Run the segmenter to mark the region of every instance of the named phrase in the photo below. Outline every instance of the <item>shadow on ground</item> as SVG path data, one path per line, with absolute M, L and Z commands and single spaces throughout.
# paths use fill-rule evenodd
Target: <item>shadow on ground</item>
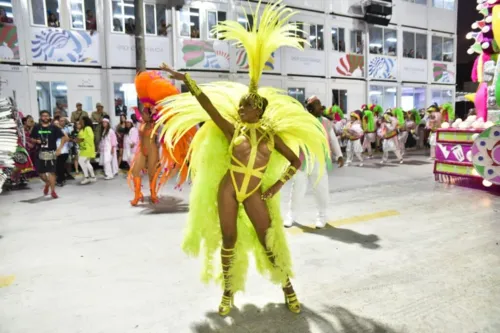
M 19 202 L 34 204 L 47 201 L 53 200 L 52 198 L 48 196 L 42 196 L 44 195 L 30 199 L 22 200 Z
M 337 228 L 327 224 L 324 228 L 320 229 L 315 229 L 304 225 L 294 224 L 294 226 L 298 227 L 304 231 L 304 233 L 309 233 L 322 236 L 327 237 L 333 240 L 338 241 L 349 244 L 359 244 L 365 248 L 372 249 L 376 249 L 380 248 L 380 245 L 376 243 L 380 240 L 378 236 L 374 234 L 367 235 L 359 233 L 355 231 L 348 229 L 341 228 Z
M 160 197 L 160 201 L 156 204 L 147 204 L 139 206 L 145 208 L 140 214 L 162 214 L 183 213 L 189 211 L 189 205 L 183 201 L 183 199 L 170 196 Z M 143 202 L 150 202 L 150 197 L 145 197 Z
M 307 307 L 302 306 L 302 313 L 298 315 L 292 313 L 288 311 L 284 304 L 268 304 L 262 310 L 253 305 L 247 304 L 240 309 L 234 308 L 228 317 L 223 318 L 216 312 L 207 313 L 207 319 L 192 326 L 192 332 L 197 333 L 313 333 L 396 333 L 396 331 L 369 318 L 361 317 L 342 307 L 336 306 L 325 306 L 321 312 L 316 312 Z

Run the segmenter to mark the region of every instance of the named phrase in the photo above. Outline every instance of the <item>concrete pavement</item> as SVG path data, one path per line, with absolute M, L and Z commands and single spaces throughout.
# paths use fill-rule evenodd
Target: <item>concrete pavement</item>
M 188 258 L 180 249 L 185 218 L 183 203 L 187 203 L 189 188 L 179 192 L 167 185 L 163 194 L 176 197 L 156 211 L 145 207 L 131 208 L 128 204 L 131 195 L 123 178 L 83 186 L 70 184 L 59 190 L 60 200 L 40 199 L 41 183 L 31 182 L 30 189 L 0 195 L 0 333 L 186 333 L 190 332 L 207 333 L 341 333 L 409 332 L 422 333 L 500 333 L 500 199 L 488 193 L 435 183 L 432 174 L 432 165 L 421 156 L 412 155 L 405 164 L 376 165 L 375 161 L 367 162 L 363 168 L 353 166 L 334 170 L 330 178 L 331 196 L 330 225 L 319 232 L 309 227 L 314 222 L 315 206 L 311 193 L 305 197 L 300 223 L 287 231 L 297 276 L 293 281 L 304 310 L 299 316 L 286 311 L 281 290 L 250 269 L 246 293 L 236 295 L 236 307 L 228 318 L 220 318 L 216 312 L 221 293 L 215 285 L 205 286 L 200 281 L 200 260 Z M 284 204 L 290 190 L 286 187 L 283 194 Z

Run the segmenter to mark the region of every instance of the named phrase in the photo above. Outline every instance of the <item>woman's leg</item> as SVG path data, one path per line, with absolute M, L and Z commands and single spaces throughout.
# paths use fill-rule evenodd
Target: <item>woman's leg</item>
M 87 167 L 90 177 L 92 181 L 95 181 L 95 175 L 93 167 L 91 163 L 91 159 L 89 158 L 86 159 L 87 163 Z
M 78 154 L 75 154 L 73 158 L 74 158 L 73 163 L 74 161 L 74 165 L 75 173 L 79 173 L 79 158 Z
M 118 167 L 120 168 L 123 158 L 123 148 L 119 148 L 118 151 Z
M 159 162 L 159 153 L 156 145 L 152 145 L 150 150 L 148 154 L 147 165 L 149 179 L 151 199 L 151 203 L 158 203 L 159 201 L 157 191 L 157 183 L 158 179 L 155 179 L 155 177 Z
M 107 160 L 105 161 L 104 162 L 104 166 L 103 164 L 104 169 L 104 173 L 106 178 L 109 179 L 113 178 L 114 175 L 112 169 L 112 162 L 111 160 Z
M 86 159 L 85 157 L 79 157 L 78 160 L 79 164 L 81 168 L 85 178 L 88 178 L 89 176 L 89 172 L 87 168 L 87 164 Z
M 231 288 L 230 270 L 235 253 L 234 250 L 237 238 L 237 217 L 239 204 L 236 198 L 236 194 L 232 183 L 228 173 L 221 182 L 218 193 L 218 208 L 222 238 L 221 259 L 224 281 L 224 293 L 219 308 L 219 313 L 222 315 L 227 315 L 230 311 L 233 299 L 233 292 Z
M 271 220 L 266 202 L 261 197 L 261 191 L 257 191 L 243 202 L 244 207 L 246 212 L 256 231 L 259 240 L 265 250 L 270 261 L 273 265 L 275 264 L 274 255 L 271 250 L 267 247 L 266 240 L 267 232 L 271 225 Z M 283 289 L 287 301 L 287 305 L 290 311 L 296 313 L 300 313 L 300 305 L 295 294 L 291 281 L 287 278 L 282 284 Z
M 141 191 L 141 173 L 144 168 L 145 168 L 146 160 L 145 156 L 141 154 L 138 154 L 133 164 L 132 170 L 130 172 L 132 175 L 134 187 L 134 197 L 132 201 L 130 202 L 132 206 L 136 206 L 137 205 L 139 201 L 143 201 L 143 195 Z

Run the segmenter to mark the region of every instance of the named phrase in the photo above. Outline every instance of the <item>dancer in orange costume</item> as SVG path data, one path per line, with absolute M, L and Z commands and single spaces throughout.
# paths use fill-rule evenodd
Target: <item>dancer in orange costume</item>
M 151 198 L 151 203 L 159 203 L 158 193 L 161 187 L 176 174 L 180 176 L 176 187 L 180 187 L 185 181 L 188 175 L 188 169 L 186 159 L 191 139 L 196 131 L 196 127 L 191 129 L 174 145 L 172 149 L 167 149 L 166 145 L 158 140 L 158 132 L 154 130 L 157 112 L 155 107 L 156 103 L 168 97 L 179 93 L 176 87 L 169 81 L 163 78 L 159 72 L 151 71 L 147 71 L 137 75 L 135 82 L 138 97 L 143 105 L 142 111 L 135 107 L 136 116 L 141 122 L 139 130 L 139 143 L 128 176 L 129 185 L 133 184 L 134 194 L 134 198 L 131 202 L 131 206 L 136 206 L 140 201 L 143 202 L 143 195 L 141 189 L 141 174 L 145 169 L 148 172 Z

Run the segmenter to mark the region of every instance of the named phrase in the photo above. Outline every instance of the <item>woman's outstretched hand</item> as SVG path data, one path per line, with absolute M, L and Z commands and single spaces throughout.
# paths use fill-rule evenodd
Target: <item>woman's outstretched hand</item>
M 169 73 L 170 74 L 169 77 L 175 80 L 183 81 L 185 79 L 185 75 L 182 73 L 178 72 L 174 70 L 166 64 L 164 63 L 163 62 L 160 66 L 160 69 L 165 71 Z
M 264 200 L 267 200 L 272 198 L 275 194 L 279 192 L 284 184 L 280 181 L 278 181 L 266 191 L 262 194 L 261 198 Z

